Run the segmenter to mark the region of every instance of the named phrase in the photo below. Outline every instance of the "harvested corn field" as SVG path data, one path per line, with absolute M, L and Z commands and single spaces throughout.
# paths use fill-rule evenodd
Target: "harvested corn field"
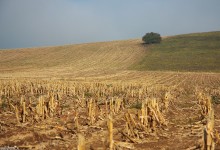
M 220 119 L 219 115 L 220 105 L 220 94 L 219 83 L 220 77 L 216 74 L 192 74 L 184 78 L 184 74 L 176 75 L 152 73 L 157 80 L 145 79 L 139 74 L 144 80 L 134 82 L 134 79 L 127 82 L 119 81 L 112 79 L 105 80 L 98 78 L 97 82 L 76 80 L 44 79 L 2 79 L 0 82 L 0 119 L 0 146 L 16 146 L 22 149 L 78 149 L 109 149 L 185 149 L 220 148 L 219 143 Z M 175 81 L 170 84 L 170 78 Z M 195 81 L 197 85 L 192 85 Z M 178 82 L 182 79 L 183 83 Z M 210 83 L 215 83 L 214 86 Z
M 100 150 L 104 149 L 115 150 L 173 150 L 220 149 L 220 79 L 218 59 L 219 31 L 218 33 L 200 34 L 193 39 L 192 46 L 185 44 L 184 38 L 188 40 L 188 36 L 183 38 L 167 37 L 160 45 L 154 46 L 143 45 L 140 40 L 117 41 L 52 47 L 9 50 L 0 50 L 0 147 L 17 147 L 21 149 L 57 149 Z M 214 42 L 201 42 L 206 38 L 210 39 L 214 34 L 218 34 Z M 207 45 L 205 50 L 200 53 L 201 43 Z M 187 70 L 195 68 L 197 72 L 188 72 Z M 206 72 L 201 72 L 209 66 L 213 66 Z M 180 66 L 185 66 L 181 69 L 173 60 L 178 61 Z M 188 61 L 196 62 L 194 68 Z M 171 58 L 165 57 L 172 52 Z M 199 52 L 200 57 L 194 61 Z M 167 67 L 161 67 L 162 62 Z M 207 64 L 207 60 L 213 60 Z M 210 50 L 215 51 L 210 54 Z

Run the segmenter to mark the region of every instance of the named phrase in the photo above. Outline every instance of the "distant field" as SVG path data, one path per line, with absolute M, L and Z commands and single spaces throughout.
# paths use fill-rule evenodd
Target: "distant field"
M 3 73 L 16 74 L 21 77 L 21 73 L 30 76 L 34 76 L 39 75 L 50 76 L 73 75 L 77 74 L 80 76 L 86 76 L 96 74 L 105 74 L 109 72 L 113 73 L 120 70 L 126 70 L 129 66 L 138 62 L 145 54 L 146 50 L 141 44 L 141 40 L 127 40 L 123 41 L 118 41 L 106 42 L 83 44 L 75 45 L 71 45 L 52 47 L 22 49 L 10 50 L 0 50 L 0 72 Z
M 144 71 L 169 71 L 192 72 L 220 72 L 220 32 L 210 32 L 206 33 L 199 33 L 180 35 L 164 38 L 161 44 L 151 45 L 144 45 L 141 39 L 128 40 L 105 42 L 69 45 L 50 47 L 29 48 L 6 50 L 0 50 L 0 76 L 5 77 L 13 76 L 24 77 L 93 77 L 115 76 L 119 76 L 125 72 Z
M 210 32 L 206 33 L 200 33 L 181 35 L 171 37 L 163 39 L 162 43 L 145 47 L 148 49 L 148 53 L 145 56 L 139 63 L 132 66 L 131 68 L 137 70 L 166 71 L 196 71 L 212 72 L 212 71 L 216 72 L 220 72 L 220 32 Z

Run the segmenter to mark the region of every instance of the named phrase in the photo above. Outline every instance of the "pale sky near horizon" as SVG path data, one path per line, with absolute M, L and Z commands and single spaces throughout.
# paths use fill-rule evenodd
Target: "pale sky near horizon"
M 139 38 L 141 38 L 146 32 L 155 32 L 159 33 L 163 36 L 173 35 L 197 32 L 220 31 L 220 0 L 111 0 L 107 1 L 103 0 L 0 0 L 0 49 L 46 46 L 83 43 L 105 41 Z

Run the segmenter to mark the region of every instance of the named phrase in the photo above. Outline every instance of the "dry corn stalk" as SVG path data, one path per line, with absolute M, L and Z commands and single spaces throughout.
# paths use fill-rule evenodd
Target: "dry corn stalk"
M 114 101 L 113 97 L 110 101 L 110 113 L 113 113 L 114 115 Z
M 134 95 L 134 90 L 132 90 L 131 92 L 131 96 L 133 99 Z
M 115 109 L 114 109 L 116 114 L 117 113 L 118 113 L 122 105 L 122 100 L 118 98 L 117 100 L 116 98 L 115 105 Z
M 78 115 L 78 112 L 76 112 L 76 115 L 74 119 L 76 131 L 77 130 L 78 132 L 79 128 Z
M 90 125 L 94 124 L 95 120 L 95 114 L 96 108 L 95 101 L 92 100 L 94 99 L 90 99 L 88 105 L 88 115 L 89 117 Z
M 20 124 L 19 113 L 17 106 L 15 106 L 15 113 L 18 124 L 19 122 Z
M 111 115 L 109 115 L 108 118 L 108 125 L 109 139 L 109 146 L 110 150 L 113 150 L 114 143 L 113 138 L 113 124 Z
M 48 112 L 48 108 L 45 104 L 44 109 L 44 119 L 49 118 Z
M 51 95 L 49 100 L 48 107 L 49 112 L 48 112 L 51 117 L 53 116 L 53 113 L 55 109 L 54 96 L 55 95 Z
M 205 127 L 204 126 L 203 135 L 203 144 L 202 149 L 205 150 L 214 150 L 215 148 L 215 139 L 217 138 L 214 132 L 214 110 L 212 102 L 211 97 L 204 94 L 200 92 L 197 96 L 200 106 L 201 110 L 201 114 L 203 118 L 207 118 L 207 123 Z
M 85 145 L 85 139 L 83 135 L 82 134 L 78 134 L 78 144 L 77 149 L 80 150 L 86 150 L 86 145 L 85 147 L 86 143 Z
M 216 144 L 219 144 L 220 142 L 220 136 L 217 130 L 215 132 Z
M 213 150 L 215 149 L 214 134 L 214 109 L 211 109 L 208 115 L 207 123 L 205 128 L 204 131 L 203 139 L 204 141 L 203 149 L 206 150 Z
M 38 100 L 38 105 L 36 107 L 36 111 L 37 115 L 43 118 L 44 120 L 44 114 L 45 106 L 44 108 L 45 104 L 44 106 L 44 100 L 43 96 L 40 96 Z
M 137 143 L 140 142 L 140 138 L 143 139 L 143 132 L 147 133 L 154 132 L 157 128 L 159 126 L 163 125 L 167 125 L 166 121 L 164 118 L 164 117 L 160 111 L 157 99 L 155 98 L 151 99 L 147 99 L 144 101 L 142 101 L 142 107 L 140 111 L 137 111 L 137 115 L 134 115 L 130 113 L 129 112 L 125 114 L 126 125 L 125 128 L 125 132 L 123 132 L 123 136 L 124 135 L 130 140 L 133 142 Z
M 146 99 L 142 106 L 142 111 L 141 109 L 142 115 L 142 123 L 143 125 L 149 127 L 147 128 L 155 129 L 157 124 L 160 125 L 167 125 L 166 120 L 165 121 L 164 117 L 160 111 L 158 103 L 159 102 L 155 99 L 157 98 L 152 98 L 154 99 Z
M 143 90 L 141 89 L 139 89 L 138 94 L 138 98 L 141 99 L 142 97 Z
M 142 125 L 147 126 L 148 126 L 148 99 L 146 99 L 146 100 L 142 102 L 141 112 L 141 116 L 140 117 Z
M 22 106 L 23 105 L 24 97 L 25 96 L 21 96 L 20 102 L 20 106 Z
M 23 101 L 22 110 L 22 122 L 24 123 L 26 119 L 26 113 L 27 115 L 26 110 L 25 101 Z
M 209 111 L 212 109 L 211 106 L 212 108 L 211 97 L 204 94 L 200 92 L 197 96 L 199 105 L 201 110 L 201 114 L 204 119 L 209 113 Z
M 135 127 L 133 121 L 131 121 L 131 117 L 133 117 L 128 113 L 125 114 L 126 124 L 126 131 L 128 135 L 128 136 L 133 137 L 135 137 L 134 129 Z

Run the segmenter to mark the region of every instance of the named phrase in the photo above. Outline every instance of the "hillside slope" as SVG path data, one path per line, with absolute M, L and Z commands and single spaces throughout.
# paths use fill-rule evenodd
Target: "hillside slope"
M 124 71 L 125 75 L 128 70 L 133 72 L 140 71 L 180 71 L 193 72 L 197 71 L 208 72 L 220 72 L 220 32 L 209 32 L 207 33 L 198 33 L 174 36 L 166 38 L 164 38 L 161 44 L 151 45 L 144 45 L 140 39 L 119 41 L 105 42 L 62 46 L 38 48 L 32 48 L 8 50 L 0 50 L 0 74 L 6 77 L 11 75 L 16 76 L 45 76 L 49 77 L 54 76 L 89 77 L 98 75 L 103 76 L 113 74 L 120 74 Z
M 169 70 L 170 71 L 190 71 L 219 72 L 220 70 L 220 32 L 208 32 L 206 33 L 199 33 L 180 35 L 167 38 L 163 39 L 162 43 L 154 45 L 148 46 L 148 52 L 142 60 L 137 64 L 133 65 L 132 69 L 138 70 L 165 71 Z
M 139 61 L 145 55 L 146 49 L 140 43 L 142 42 L 139 40 L 128 40 L 126 41 L 121 41 L 105 42 L 85 44 L 74 45 L 60 46 L 56 47 L 36 48 L 25 49 L 9 50 L 4 50 L 0 51 L 0 68 L 1 72 L 11 72 L 32 70 L 39 71 L 43 70 L 64 73 L 62 72 L 85 71 L 93 70 L 99 71 L 118 70 L 122 70 L 126 69 L 131 65 Z

